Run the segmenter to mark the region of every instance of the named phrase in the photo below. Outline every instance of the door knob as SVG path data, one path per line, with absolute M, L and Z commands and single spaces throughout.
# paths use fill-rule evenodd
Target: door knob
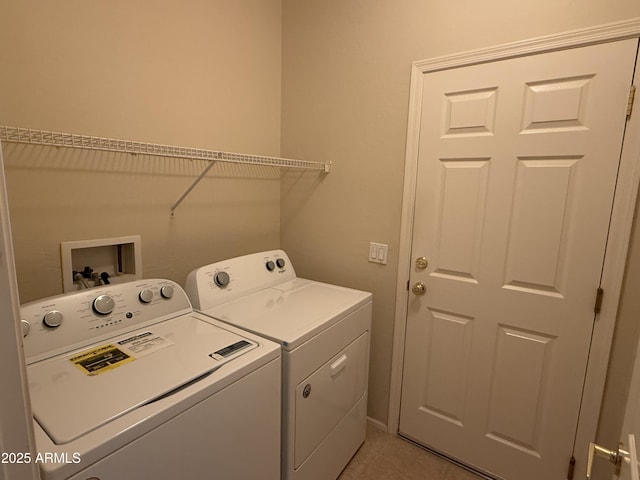
M 625 457 L 629 457 L 629 452 L 622 449 L 622 444 L 619 445 L 617 450 L 611 450 L 591 442 L 589 446 L 588 459 L 587 465 L 586 480 L 590 480 L 591 476 L 592 468 L 595 457 L 601 457 L 606 458 L 609 462 L 614 464 L 616 468 L 615 469 L 616 475 L 619 476 L 621 465 Z
M 417 282 L 413 285 L 412 289 L 412 293 L 415 295 L 423 295 L 426 291 L 426 287 L 424 283 L 422 282 Z
M 427 261 L 426 257 L 422 256 L 416 259 L 416 267 L 419 269 L 426 269 L 428 265 L 428 261 Z

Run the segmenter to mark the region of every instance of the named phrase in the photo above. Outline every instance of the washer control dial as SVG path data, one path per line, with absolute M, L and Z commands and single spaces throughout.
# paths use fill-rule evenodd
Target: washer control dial
M 160 290 L 160 293 L 162 297 L 166 299 L 170 299 L 172 298 L 174 294 L 174 290 L 173 286 L 168 285 L 164 285 Z
M 100 295 L 94 299 L 93 304 L 93 308 L 96 313 L 103 315 L 111 314 L 115 306 L 115 303 L 112 297 L 108 295 Z
M 51 328 L 55 328 L 60 326 L 63 322 L 63 314 L 59 311 L 53 310 L 46 313 L 43 318 L 43 323 L 47 326 Z
M 268 271 L 273 271 L 275 268 L 275 263 L 272 261 L 270 260 L 266 262 L 266 265 L 265 265 Z
M 230 277 L 228 273 L 223 271 L 219 271 L 221 272 L 217 272 L 214 276 L 214 281 L 217 286 L 221 288 L 222 288 L 226 287 L 229 283 L 230 281 Z
M 284 268 L 286 262 L 285 261 L 283 258 L 279 258 L 276 260 L 276 264 L 280 269 Z
M 23 337 L 26 337 L 29 333 L 31 328 L 30 323 L 25 320 L 21 320 L 21 324 L 22 332 Z
M 152 290 L 148 289 L 143 289 L 139 294 L 139 298 L 141 302 L 146 304 L 150 303 L 153 299 L 153 294 Z

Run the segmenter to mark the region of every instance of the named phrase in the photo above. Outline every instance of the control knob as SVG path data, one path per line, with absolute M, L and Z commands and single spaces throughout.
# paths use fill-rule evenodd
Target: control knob
M 283 258 L 279 258 L 276 260 L 276 264 L 280 269 L 284 268 L 286 262 L 285 261 Z
M 62 313 L 56 310 L 53 310 L 46 313 L 43 318 L 43 323 L 47 326 L 51 328 L 55 328 L 60 326 L 63 322 L 63 317 Z
M 23 337 L 25 337 L 29 334 L 30 330 L 31 327 L 29 322 L 25 320 L 21 320 L 21 325 L 22 333 Z
M 275 268 L 275 263 L 273 261 L 269 260 L 270 261 L 267 261 L 266 265 L 265 265 L 268 271 L 273 271 Z
M 170 299 L 172 298 L 174 294 L 174 290 L 173 286 L 169 285 L 165 285 L 160 289 L 160 293 L 162 297 L 166 299 Z
M 112 297 L 108 295 L 100 295 L 94 299 L 93 304 L 93 308 L 95 312 L 101 315 L 106 315 L 111 314 L 115 306 L 115 303 Z
M 150 303 L 153 299 L 153 294 L 152 290 L 148 289 L 144 289 L 139 293 L 139 297 L 140 301 L 146 304 Z
M 230 278 L 228 273 L 223 271 L 219 271 L 221 272 L 217 272 L 214 276 L 214 280 L 215 284 L 219 287 L 222 288 L 226 287 L 229 283 L 230 282 Z

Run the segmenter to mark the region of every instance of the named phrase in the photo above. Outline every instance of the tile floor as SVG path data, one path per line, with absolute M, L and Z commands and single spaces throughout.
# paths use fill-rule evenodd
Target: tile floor
M 478 476 L 409 442 L 398 437 L 368 425 L 366 441 L 339 477 L 338 480 L 482 480 L 483 477 Z

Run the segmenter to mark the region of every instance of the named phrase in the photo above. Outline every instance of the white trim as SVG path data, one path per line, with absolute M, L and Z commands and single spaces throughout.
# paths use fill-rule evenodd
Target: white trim
M 623 421 L 622 432 L 620 440 L 625 446 L 626 450 L 631 451 L 632 447 L 628 441 L 626 436 L 629 434 L 634 434 L 638 437 L 638 425 L 640 425 L 640 341 L 636 349 L 628 397 L 626 403 L 625 413 Z M 611 480 L 620 480 L 624 478 L 629 478 L 629 475 L 625 476 L 622 475 L 618 476 L 614 475 Z M 640 76 L 637 70 L 637 76 Z
M 376 429 L 387 433 L 388 429 L 387 425 L 382 422 L 371 417 L 367 416 L 367 418 L 366 416 L 367 424 Z
M 572 48 L 638 37 L 640 33 L 640 17 L 618 22 L 541 37 L 481 49 L 414 62 L 414 66 L 422 72 L 426 73 L 458 67 L 501 60 L 509 58 L 519 57 L 546 52 Z
M 0 446 L 4 453 L 29 453 L 32 460 L 36 457 L 32 415 L 30 406 L 20 324 L 18 291 L 13 250 L 1 147 L 0 144 L 0 319 L 0 375 L 3 385 L 0 397 Z M 39 478 L 39 471 L 35 462 L 25 462 L 24 464 L 14 463 L 3 463 L 0 468 L 0 478 L 20 480 L 31 480 Z
M 422 77 L 430 72 L 576 47 L 640 37 L 640 17 L 624 21 L 478 50 L 413 63 L 412 67 L 402 213 L 393 348 L 388 419 L 388 432 L 398 432 L 408 297 L 407 282 L 410 277 L 412 229 L 415 201 L 422 92 Z M 605 260 L 602 285 L 607 293 L 603 306 L 595 327 L 585 386 L 585 400 L 580 414 L 576 443 L 577 464 L 576 477 L 584 476 L 588 441 L 594 440 L 598 421 L 626 259 L 640 174 L 640 131 L 638 113 L 628 123 L 612 217 L 612 222 Z
M 627 124 L 611 221 L 611 227 L 607 247 L 601 285 L 606 293 L 601 312 L 595 325 L 591 349 L 587 369 L 581 414 L 579 419 L 575 451 L 577 462 L 576 474 L 586 476 L 586 458 L 589 442 L 594 441 L 600 413 L 615 324 L 617 316 L 632 227 L 640 177 L 640 118 L 637 110 Z M 634 84 L 640 83 L 640 60 L 637 58 Z M 636 107 L 640 104 L 636 99 Z
M 422 100 L 422 80 L 423 72 L 414 64 L 411 71 L 410 102 L 406 152 L 400 239 L 399 249 L 398 278 L 396 289 L 396 298 L 393 345 L 390 385 L 389 410 L 387 424 L 389 433 L 398 433 L 399 423 L 403 363 L 407 314 L 408 284 L 410 274 L 412 233 L 417 177 L 417 163 L 419 143 L 421 104 Z

